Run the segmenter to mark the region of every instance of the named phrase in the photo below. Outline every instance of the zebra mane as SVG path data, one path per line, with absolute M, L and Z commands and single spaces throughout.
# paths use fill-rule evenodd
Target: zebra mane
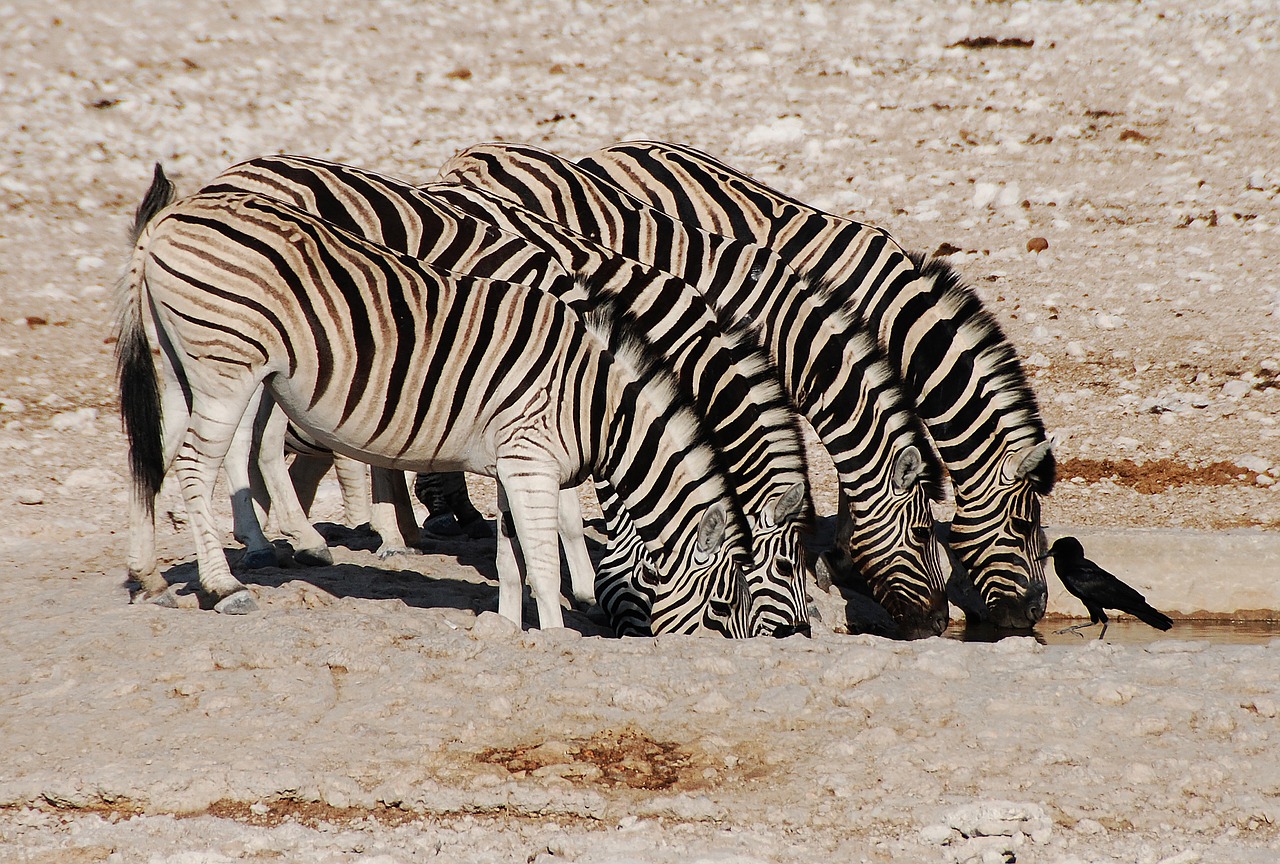
M 759 409 L 762 426 L 767 428 L 780 427 L 786 430 L 788 440 L 797 443 L 793 451 L 782 454 L 775 447 L 770 451 L 781 468 L 797 472 L 808 481 L 808 463 L 798 411 L 794 410 L 781 382 L 781 376 L 773 360 L 761 346 L 766 343 L 760 328 L 748 323 L 731 319 L 727 312 L 708 302 L 707 307 L 716 320 L 723 340 L 734 357 L 735 365 L 750 383 L 751 392 Z M 810 526 L 815 516 L 811 494 L 807 494 L 799 522 L 802 527 Z
M 974 355 L 974 365 L 995 383 L 993 401 L 1013 425 L 1005 431 L 1029 439 L 1034 443 L 1043 442 L 1047 437 L 1036 398 L 1015 351 L 996 318 L 985 306 L 972 288 L 964 284 L 960 276 L 948 262 L 909 251 L 907 255 L 919 273 L 920 278 L 928 281 L 930 293 L 944 305 L 964 344 Z M 1056 466 L 1051 451 L 1030 478 L 1037 492 L 1047 494 L 1052 490 L 1056 477 Z
M 674 375 L 642 335 L 643 331 L 634 315 L 618 302 L 608 297 L 597 297 L 581 318 L 586 329 L 604 345 L 615 361 L 627 369 L 639 390 L 656 405 L 667 410 L 666 429 L 682 430 L 694 445 L 687 449 L 686 458 L 692 459 L 699 474 L 706 476 L 715 471 L 724 496 L 731 504 L 729 515 L 731 535 L 735 532 L 739 542 L 744 542 L 750 535 L 737 492 L 727 480 L 728 473 L 721 454 L 710 442 L 704 423 L 695 410 L 687 404 L 682 396 Z
M 852 336 L 849 341 L 855 360 L 858 369 L 850 374 L 861 376 L 877 394 L 890 435 L 903 437 L 920 452 L 925 468 L 921 480 L 928 498 L 933 501 L 942 501 L 950 497 L 947 478 L 940 455 L 905 388 L 896 368 L 886 358 L 868 323 L 854 307 L 845 301 L 840 290 L 827 279 L 812 280 L 809 275 L 796 276 L 821 308 L 824 316 L 838 320 Z

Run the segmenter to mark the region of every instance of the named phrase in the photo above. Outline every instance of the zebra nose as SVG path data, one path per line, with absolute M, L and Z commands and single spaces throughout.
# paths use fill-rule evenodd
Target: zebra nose
M 784 638 L 795 635 L 802 635 L 808 638 L 812 638 L 811 626 L 806 623 L 802 624 L 780 625 L 774 630 L 772 635 L 776 638 Z

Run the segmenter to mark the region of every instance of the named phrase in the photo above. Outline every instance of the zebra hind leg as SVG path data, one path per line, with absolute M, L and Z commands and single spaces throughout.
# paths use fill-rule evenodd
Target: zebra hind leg
M 136 484 L 131 482 L 129 504 L 129 540 L 126 583 L 129 587 L 131 603 L 147 603 L 167 607 L 176 607 L 177 603 L 164 576 L 159 571 L 155 549 L 155 497 L 148 501 Z M 161 360 L 160 391 L 162 422 L 163 467 L 166 474 L 172 466 L 187 432 L 189 415 L 180 384 L 168 364 Z
M 214 609 L 222 614 L 244 614 L 257 610 L 257 605 L 247 588 L 233 576 L 224 553 L 211 506 L 214 481 L 229 448 L 240 418 L 245 412 L 256 385 L 253 381 L 240 398 L 228 395 L 217 398 L 197 390 L 194 394 L 190 423 L 177 457 L 177 476 L 186 504 L 189 523 L 195 540 L 201 590 L 215 600 Z

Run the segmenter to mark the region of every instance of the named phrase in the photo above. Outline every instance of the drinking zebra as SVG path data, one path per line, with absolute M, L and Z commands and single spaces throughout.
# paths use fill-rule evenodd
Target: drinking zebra
M 361 235 L 392 242 L 445 268 L 472 267 L 471 261 L 483 259 L 488 273 L 516 235 L 547 254 L 589 286 L 593 298 L 606 297 L 634 317 L 636 333 L 671 367 L 693 407 L 702 415 L 712 444 L 722 454 L 736 493 L 751 521 L 756 580 L 748 584 L 752 600 L 751 632 L 781 635 L 807 629 L 807 604 L 804 592 L 806 564 L 800 534 L 808 525 L 812 508 L 807 496 L 807 467 L 797 420 L 779 386 L 775 371 L 747 334 L 720 320 L 689 285 L 580 237 L 568 236 L 560 227 L 501 198 L 475 189 L 442 184 L 423 190 L 353 167 L 293 156 L 267 156 L 230 167 L 204 188 L 207 192 L 256 191 L 292 203 Z M 596 594 L 617 632 L 630 635 L 650 632 L 647 611 L 632 582 L 640 544 L 623 542 L 622 507 L 607 486 L 598 490 L 609 523 L 610 549 L 596 576 Z M 468 242 L 425 248 L 428 236 L 461 236 L 474 219 L 490 227 Z M 446 207 L 462 221 L 442 231 L 437 226 L 451 216 L 439 208 Z M 560 282 L 537 282 L 545 290 L 563 294 Z M 520 266 L 528 268 L 532 259 L 525 255 Z M 581 299 L 564 296 L 572 306 Z
M 675 275 L 695 286 L 722 314 L 752 327 L 776 364 L 784 389 L 821 438 L 840 476 L 840 541 L 860 575 L 907 635 L 936 634 L 947 625 L 945 581 L 928 500 L 939 493 L 940 471 L 921 426 L 898 387 L 895 376 L 858 320 L 824 286 L 805 283 L 767 248 L 694 229 L 623 194 L 620 190 L 556 156 L 526 145 L 488 144 L 463 150 L 441 169 L 441 178 L 502 195 L 555 221 L 563 232 L 576 232 Z
M 159 169 L 134 222 L 135 245 L 123 289 L 117 346 L 122 412 L 128 436 L 133 493 L 150 509 L 166 472 L 174 464 L 196 540 L 201 586 L 224 612 L 246 611 L 254 603 L 228 568 L 210 510 L 211 483 L 254 393 L 263 384 L 300 430 L 336 452 L 388 468 L 470 470 L 498 478 L 501 506 L 510 512 L 542 627 L 561 626 L 557 503 L 562 489 L 593 473 L 612 481 L 646 545 L 655 621 L 696 607 L 698 624 L 733 636 L 746 634 L 742 563 L 749 560 L 746 525 L 696 415 L 682 404 L 671 381 L 639 344 L 610 327 L 606 306 L 585 320 L 550 295 L 518 284 L 446 273 L 348 233 L 274 199 L 243 193 L 198 194 L 172 204 L 173 189 Z M 499 541 L 499 612 L 514 621 L 521 619 L 521 577 L 513 537 Z M 181 386 L 161 388 L 151 351 L 153 343 Z M 162 576 L 139 572 L 145 596 L 168 590 Z
M 691 225 L 769 246 L 799 271 L 828 285 L 870 324 L 887 356 L 897 367 L 950 473 L 957 510 L 947 538 L 981 594 L 986 614 L 999 626 L 1024 628 L 1034 625 L 1044 613 L 1046 597 L 1039 496 L 1050 493 L 1057 471 L 1036 401 L 1013 348 L 978 298 L 945 263 L 908 254 L 883 230 L 827 214 L 770 188 L 690 147 L 642 140 L 609 146 L 580 161 L 583 168 Z

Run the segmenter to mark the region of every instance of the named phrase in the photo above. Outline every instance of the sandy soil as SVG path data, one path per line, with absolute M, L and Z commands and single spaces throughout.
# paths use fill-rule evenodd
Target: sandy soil
M 1150 644 L 900 643 L 820 632 L 815 639 L 733 644 L 703 639 L 616 640 L 574 612 L 567 631 L 515 633 L 497 619 L 491 557 L 481 544 L 441 544 L 422 557 L 385 565 L 365 539 L 334 530 L 341 567 L 314 571 L 285 566 L 248 575 L 263 613 L 234 622 L 201 610 L 190 592 L 179 610 L 128 607 L 123 589 L 124 470 L 108 337 L 127 224 L 156 159 L 188 190 L 236 160 L 279 150 L 333 158 L 422 180 L 457 149 L 486 139 L 527 140 L 575 157 L 614 140 L 644 136 L 690 142 L 820 206 L 889 228 L 906 247 L 946 254 L 987 300 L 1024 356 L 1049 426 L 1060 434 L 1061 483 L 1044 508 L 1049 525 L 1280 529 L 1280 94 L 1280 17 L 1270 2 L 767 4 L 426 3 L 187 3 L 82 1 L 0 6 L 0 603 L 0 861 L 776 861 L 1273 862 L 1279 857 L 1280 644 L 1226 647 L 1165 637 Z M 178 497 L 163 495 L 161 547 L 176 583 L 194 578 Z M 815 490 L 821 513 L 835 510 L 830 477 L 815 459 Z M 334 519 L 337 494 L 327 486 L 316 516 Z M 840 601 L 820 597 L 833 621 Z

